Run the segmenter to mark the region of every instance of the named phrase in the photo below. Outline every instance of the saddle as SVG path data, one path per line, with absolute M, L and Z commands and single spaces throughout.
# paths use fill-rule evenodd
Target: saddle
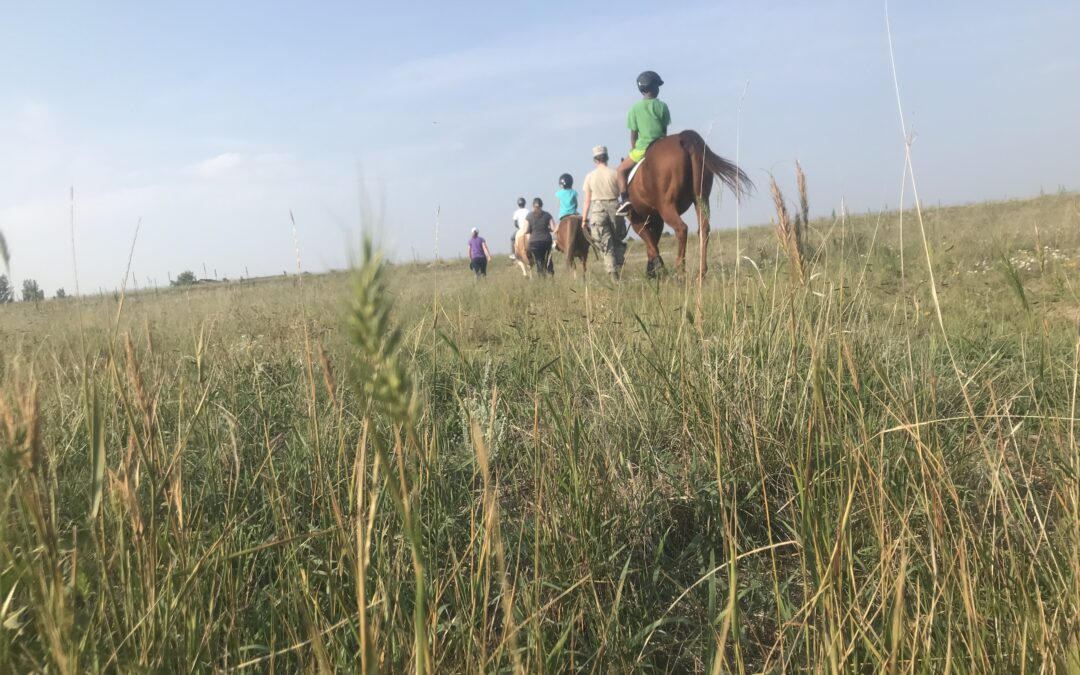
M 627 181 L 628 187 L 633 180 L 642 165 L 647 159 L 647 153 L 632 169 L 628 176 Z

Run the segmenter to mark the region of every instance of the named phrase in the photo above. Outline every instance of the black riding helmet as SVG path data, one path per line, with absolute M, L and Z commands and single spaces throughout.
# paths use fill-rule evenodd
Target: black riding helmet
M 640 92 L 654 91 L 659 89 L 664 83 L 660 76 L 655 71 L 643 71 L 637 78 L 637 85 Z
M 517 201 L 517 203 L 518 207 L 522 207 L 522 208 L 526 206 L 526 202 L 525 198 L 521 197 L 519 197 Z
M 573 179 L 571 175 L 567 173 L 565 173 L 560 176 L 558 181 L 560 186 L 563 188 L 570 188 L 573 184 Z

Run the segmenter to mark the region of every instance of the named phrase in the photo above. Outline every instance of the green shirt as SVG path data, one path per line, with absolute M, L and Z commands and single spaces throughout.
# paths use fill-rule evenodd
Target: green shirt
M 667 135 L 667 128 L 670 123 L 670 115 L 667 105 L 658 99 L 642 99 L 635 103 L 628 113 L 628 128 L 638 133 L 637 142 L 634 149 L 644 152 L 653 142 Z

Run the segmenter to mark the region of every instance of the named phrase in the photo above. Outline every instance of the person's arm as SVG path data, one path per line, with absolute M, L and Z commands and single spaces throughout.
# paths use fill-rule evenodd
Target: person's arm
M 638 134 L 637 130 L 631 130 L 631 150 L 636 147 L 638 138 Z
M 588 218 L 588 213 L 591 201 L 591 191 L 586 181 L 583 191 L 584 193 L 584 199 L 581 211 L 582 211 L 582 221 L 581 226 L 583 229 L 587 226 Z
M 488 262 L 492 262 L 492 256 L 485 240 L 482 244 L 483 251 L 486 256 Z

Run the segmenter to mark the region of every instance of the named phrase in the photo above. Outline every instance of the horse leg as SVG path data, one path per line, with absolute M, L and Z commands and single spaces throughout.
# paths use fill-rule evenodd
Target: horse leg
M 640 216 L 635 212 L 632 211 L 629 221 L 635 232 L 646 246 L 647 261 L 646 273 L 649 278 L 655 278 L 657 267 L 662 267 L 663 263 L 659 256 L 658 243 L 659 238 L 658 233 L 654 233 L 655 228 L 649 228 L 650 218 L 639 220 Z
M 695 208 L 697 213 L 699 228 L 700 260 L 699 258 L 699 282 L 703 280 L 708 269 L 707 258 L 707 254 L 711 228 L 709 218 L 708 197 L 706 194 L 698 203 Z
M 706 177 L 702 175 L 700 182 L 699 193 L 696 198 L 695 209 L 697 215 L 699 230 L 699 285 L 703 280 L 708 269 L 707 254 L 711 228 L 710 223 L 710 216 L 709 201 L 713 184 L 713 178 L 711 174 Z
M 674 205 L 669 205 L 661 209 L 661 216 L 665 222 L 674 229 L 677 242 L 677 246 L 676 269 L 680 274 L 685 272 L 685 258 L 688 230 L 687 224 L 682 220 L 681 216 Z

